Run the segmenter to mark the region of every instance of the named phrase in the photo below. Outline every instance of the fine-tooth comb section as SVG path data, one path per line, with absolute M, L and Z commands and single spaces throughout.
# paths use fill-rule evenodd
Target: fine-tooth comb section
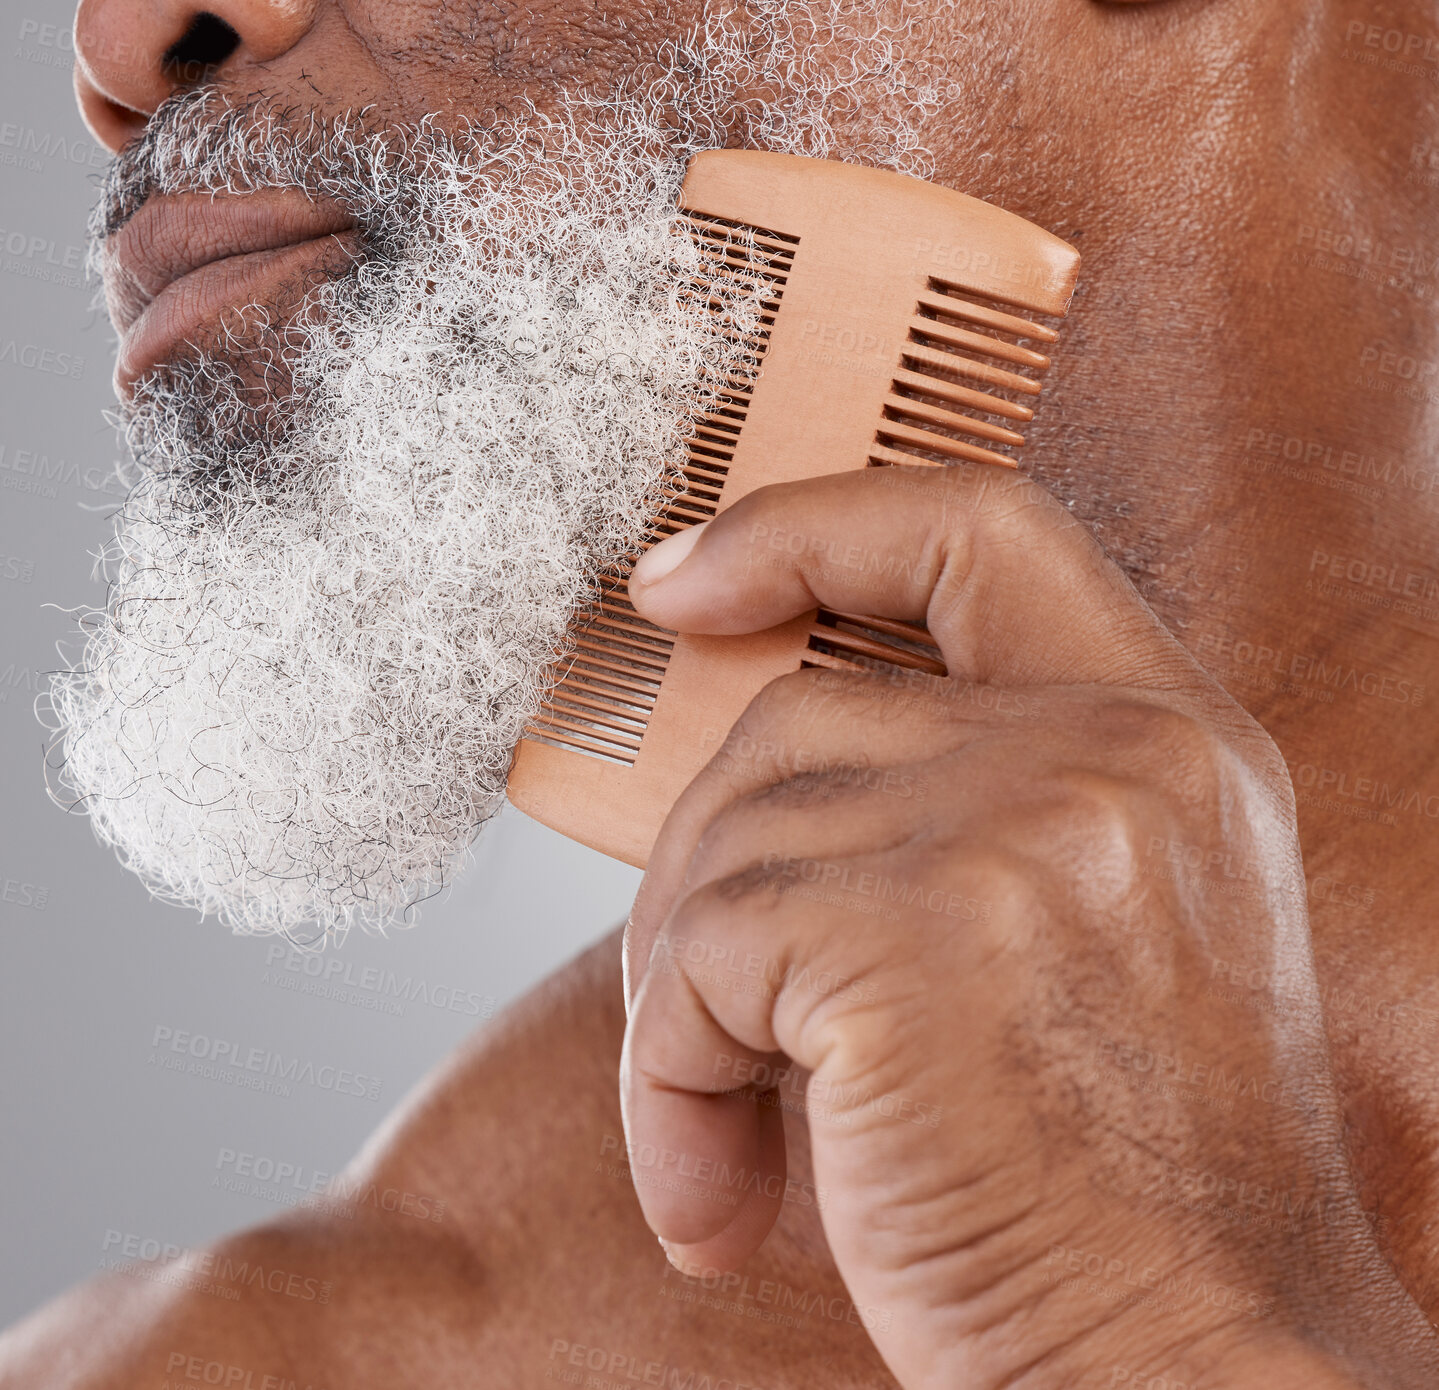
M 579 627 L 561 670 L 525 735 L 529 738 L 628 766 L 636 760 L 674 646 L 675 634 L 641 618 L 627 598 L 629 563 L 601 579 L 601 597 L 592 616 Z M 743 336 L 751 354 L 746 368 L 694 422 L 681 474 L 643 540 L 642 551 L 666 536 L 715 517 L 799 239 L 723 219 L 680 214 L 679 222 L 704 255 L 709 279 L 694 284 L 695 302 L 718 312 L 726 303 L 715 287 L 726 278 L 742 288 L 765 287 L 757 332 Z
M 583 753 L 627 763 L 634 762 L 673 647 L 674 636 L 637 615 L 617 585 L 600 600 L 596 616 L 575 636 L 562 676 L 554 683 L 529 731 L 531 735 Z
M 742 150 L 715 150 L 692 158 L 680 198 L 679 221 L 701 254 L 701 270 L 680 289 L 737 349 L 740 364 L 692 425 L 676 475 L 642 547 L 713 517 L 759 487 L 872 466 L 1016 465 L 1077 275 L 1078 255 L 1059 238 L 991 204 L 905 176 L 848 164 Z M 509 782 L 510 799 L 522 810 L 570 837 L 642 868 L 674 799 L 717 752 L 751 700 L 767 682 L 807 666 L 931 677 L 947 673 L 937 645 L 923 626 L 846 611 L 818 610 L 761 633 L 730 637 L 670 633 L 640 618 L 627 597 L 631 559 L 603 578 L 598 599 L 571 632 L 546 699 L 519 746 Z M 857 528 L 853 541 L 813 536 L 778 517 L 747 537 L 754 564 L 784 566 L 802 553 L 860 595 L 917 557 L 870 554 Z M 737 291 L 751 299 L 759 288 L 758 322 L 728 317 Z

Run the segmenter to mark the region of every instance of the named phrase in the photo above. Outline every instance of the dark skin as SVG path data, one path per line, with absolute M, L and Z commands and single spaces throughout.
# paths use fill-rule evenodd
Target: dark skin
M 1434 265 L 1439 173 L 1423 151 L 1439 120 L 1439 90 L 1419 57 L 1412 72 L 1379 66 L 1387 32 L 1439 43 L 1430 5 L 1182 0 L 1121 6 L 1049 1 L 962 8 L 929 38 L 963 92 L 927 135 L 940 181 L 993 200 L 1073 240 L 1084 254 L 1083 285 L 1026 452 L 1026 469 L 1090 526 L 1173 648 L 1151 634 L 1144 668 L 1085 672 L 1085 686 L 1144 687 L 1163 651 L 1203 700 L 1179 745 L 1240 736 L 1256 779 L 1285 806 L 1276 840 L 1251 839 L 1259 816 L 1172 823 L 1148 868 L 1179 869 L 1190 842 L 1244 863 L 1302 848 L 1307 922 L 1284 927 L 1249 907 L 1220 858 L 1184 939 L 1202 940 L 1220 912 L 1251 950 L 1209 951 L 1149 1032 L 1202 1058 L 1252 1033 L 1287 1077 L 1318 1085 L 1333 1120 L 1295 1135 L 1252 1118 L 1172 1133 L 1178 1108 L 1109 1112 L 1110 1129 L 1160 1135 L 1165 1172 L 1231 1171 L 1259 1151 L 1271 1189 L 1333 1185 L 1323 1203 L 1362 1220 L 1287 1234 L 1121 1186 L 1127 1219 L 1149 1231 L 1137 1260 L 1189 1260 L 1225 1288 L 1264 1288 L 1283 1309 L 1256 1337 L 1242 1318 L 1167 1323 L 1127 1313 L 1105 1331 L 1113 1301 L 1039 1298 L 1012 1361 L 976 1343 L 971 1383 L 1124 1385 L 1133 1370 L 1187 1384 L 1432 1384 L 1432 1323 L 1438 1316 L 1439 1000 L 1432 806 L 1439 768 L 1427 703 L 1439 677 L 1434 448 L 1439 432 L 1439 274 Z M 625 1357 L 754 1385 L 891 1385 L 870 1331 L 907 1388 L 938 1383 L 884 1341 L 895 1319 L 867 1318 L 862 1270 L 803 1191 L 811 1176 L 809 1134 L 793 1108 L 780 1106 L 792 1193 L 757 1253 L 710 1248 L 703 1263 L 748 1277 L 739 1312 L 680 1299 L 620 1161 L 617 1077 L 626 1024 L 617 939 L 610 939 L 476 1039 L 356 1164 L 401 1189 L 447 1199 L 446 1220 L 428 1225 L 390 1214 L 292 1217 L 224 1244 L 230 1253 L 334 1282 L 326 1307 L 249 1290 L 236 1303 L 122 1277 L 76 1290 L 0 1342 L 0 1385 L 155 1386 L 185 1374 L 177 1353 L 320 1385 L 529 1385 L 587 1373 L 583 1350 L 601 1349 L 611 1382 L 646 1383 Z M 527 94 L 543 106 L 566 81 L 624 73 L 692 17 L 557 7 L 519 13 L 392 5 L 261 5 L 213 6 L 243 39 L 213 75 L 235 93 L 260 91 L 325 111 L 376 102 L 382 117 L 477 114 Z M 81 105 L 98 136 L 118 148 L 172 88 L 158 58 L 185 32 L 190 12 L 105 0 L 81 6 Z M 750 805 L 716 829 L 735 798 L 700 795 L 642 896 L 637 931 L 673 930 L 687 894 L 745 870 Z M 995 602 L 1012 642 L 967 645 L 950 670 L 1011 687 L 1052 687 L 1054 634 Z M 755 596 L 742 554 L 723 555 L 710 535 L 706 592 L 727 594 L 739 625 L 795 599 L 790 574 Z M 827 500 L 819 489 L 786 507 L 879 538 L 897 505 L 878 494 Z M 1287 960 L 1320 1013 L 1270 1008 L 1281 992 L 1230 966 Z M 1041 1273 L 1052 1247 L 1110 1251 L 1121 1224 L 1106 1207 L 1101 1235 L 1044 1234 L 1016 1259 Z M 790 729 L 814 704 L 781 699 L 755 715 Z M 1037 1149 L 1069 1156 L 1076 1134 L 1050 1117 Z M 874 749 L 907 765 L 950 748 L 947 723 L 922 751 Z M 1090 857 L 1065 867 L 1059 847 L 1050 866 L 1079 899 Z M 673 627 L 701 625 L 680 594 L 653 612 Z M 1405 789 L 1389 822 L 1374 817 L 1376 784 Z M 1126 979 L 1061 976 L 1067 999 Z M 1027 1370 L 1025 1351 L 1058 1344 L 1074 1355 Z M 958 1022 L 943 1054 L 985 1054 Z M 788 819 L 762 826 L 766 844 L 801 834 Z M 1032 753 L 1022 742 L 1010 755 L 1016 787 Z M 946 535 L 959 544 L 973 533 L 958 509 Z M 1057 1071 L 1039 1026 L 1039 1075 Z M 805 1305 L 800 1327 L 763 1317 Z M 921 609 L 932 596 L 868 596 Z M 1093 1147 L 1084 1172 L 1114 1177 Z M 1166 788 L 1167 768 L 1147 769 L 1145 787 Z M 1216 1161 L 1205 1132 L 1235 1146 Z M 1130 837 L 1142 857 L 1153 821 Z M 1305 1330 L 1346 1324 L 1330 1342 Z M 902 1295 L 873 1300 L 901 1315 Z

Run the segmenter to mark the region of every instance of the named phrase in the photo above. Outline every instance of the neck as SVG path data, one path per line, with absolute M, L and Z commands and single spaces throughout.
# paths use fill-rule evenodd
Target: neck
M 1083 254 L 1079 288 L 1030 435 L 1023 466 L 1084 518 L 1166 624 L 1273 736 L 1292 767 L 1307 867 L 1358 882 L 1381 875 L 1401 915 L 1423 916 L 1425 851 L 1439 828 L 1439 748 L 1429 714 L 1439 682 L 1439 266 L 1439 176 L 1414 162 L 1439 105 L 1431 83 L 1389 83 L 1383 115 L 1363 109 L 1335 123 L 1333 94 L 1356 81 L 1342 45 L 1306 41 L 1309 7 L 1277 8 L 1263 24 L 1227 7 L 1190 8 L 1166 27 L 1158 10 L 1146 22 L 1146 69 L 1191 97 L 1155 104 L 1155 91 L 1113 92 L 1102 143 L 1091 110 L 1068 98 L 1062 70 L 1038 74 L 1049 106 L 1040 140 L 1018 81 L 978 117 L 984 138 L 953 142 L 938 163 L 939 180 L 997 202 L 1072 241 Z M 1225 64 L 1206 69 L 1201 58 L 1208 38 L 1227 43 Z M 1081 68 L 1092 44 L 1072 34 L 1063 62 Z M 1245 104 L 1213 86 L 1221 69 L 1224 83 L 1250 83 Z M 1101 6 L 1083 24 L 1127 24 Z M 1284 81 L 1273 68 L 1274 54 L 1288 55 Z
M 1124 283 L 1125 266 L 1101 264 L 1078 314 L 1082 346 L 1062 388 L 1048 404 L 1055 421 L 1035 471 L 1056 473 L 1167 626 L 1274 738 L 1291 767 L 1308 872 L 1363 885 L 1380 877 L 1392 910 L 1424 914 L 1424 853 L 1439 828 L 1439 750 L 1429 712 L 1439 683 L 1439 408 L 1439 326 L 1424 301 L 1306 265 L 1301 258 L 1216 282 L 1174 309 L 1167 343 L 1141 342 L 1113 357 L 1093 344 L 1124 342 L 1121 299 L 1106 308 L 1106 286 Z M 1280 317 L 1263 311 L 1265 301 L 1284 308 Z

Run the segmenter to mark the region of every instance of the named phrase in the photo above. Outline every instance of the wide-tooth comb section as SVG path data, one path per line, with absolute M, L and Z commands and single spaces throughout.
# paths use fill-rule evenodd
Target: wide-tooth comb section
M 961 376 L 1032 397 L 1040 391 L 1040 382 L 1020 369 L 1042 374 L 1050 358 L 1013 340 L 1058 341 L 1055 328 L 1026 319 L 960 289 L 932 279 L 930 291 L 920 295 L 901 354 L 907 365 L 895 372 L 868 460 L 873 465 L 918 465 L 976 461 L 1014 468 L 1018 461 L 988 445 L 1023 447 L 1025 437 L 1012 427 L 1033 419 L 1034 408 L 954 379 Z M 927 631 L 920 625 L 858 618 L 820 610 L 808 642 L 807 663 L 850 668 L 882 662 L 943 676 L 946 670 Z M 934 653 L 929 655 L 887 645 L 889 637 Z
M 882 407 L 884 418 L 877 431 L 870 463 L 890 465 L 960 461 L 1016 466 L 1015 458 L 1001 449 L 1022 447 L 1025 437 L 1013 427 L 1033 419 L 1033 408 L 1000 392 L 1032 397 L 1041 390 L 1037 376 L 1049 366 L 1049 357 L 1015 340 L 1027 339 L 1048 344 L 1058 340 L 1054 328 L 1026 319 L 970 293 L 932 279 L 930 291 L 920 294 L 901 353 L 905 365 L 896 372 Z M 995 388 L 982 391 L 976 382 Z
M 811 628 L 804 664 L 827 666 L 838 669 L 902 668 L 942 677 L 948 672 L 931 635 L 921 625 L 820 609 Z

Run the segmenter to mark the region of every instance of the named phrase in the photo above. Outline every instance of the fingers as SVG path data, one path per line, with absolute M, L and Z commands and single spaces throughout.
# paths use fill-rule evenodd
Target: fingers
M 838 920 L 816 900 L 792 895 L 782 874 L 751 868 L 727 880 L 714 881 L 687 896 L 671 918 L 633 1003 L 621 1066 L 621 1098 L 631 1165 L 645 1218 L 682 1269 L 732 1269 L 759 1248 L 779 1214 L 786 1182 L 782 1117 L 775 1095 L 744 1086 L 758 1064 L 772 1063 L 780 1052 L 811 1068 L 826 1057 L 833 1020 L 818 1021 L 865 996 L 849 987 L 854 967 L 877 961 L 886 949 L 871 919 Z M 682 1156 L 688 1178 L 682 1183 L 649 1180 L 658 1166 L 653 1154 Z
M 629 1002 L 643 976 L 654 939 L 681 892 L 740 867 L 722 847 L 725 808 L 743 806 L 745 819 L 773 828 L 774 842 L 793 854 L 817 853 L 821 843 L 831 855 L 875 845 L 872 818 L 851 809 L 872 797 L 881 797 L 894 835 L 906 834 L 910 816 L 926 803 L 925 775 L 908 767 L 915 757 L 934 757 L 982 731 L 989 719 L 986 709 L 952 699 L 950 684 L 935 680 L 933 694 L 907 689 L 903 700 L 885 700 L 883 683 L 862 675 L 814 669 L 773 682 L 752 702 L 712 760 L 678 798 L 657 838 L 625 932 L 625 996 Z M 845 838 L 852 823 L 855 844 Z
M 1007 685 L 1107 683 L 1170 690 L 1208 688 L 1208 678 L 1163 626 L 1082 525 L 1038 486 L 1019 474 L 981 465 L 964 468 L 870 468 L 758 489 L 700 528 L 681 533 L 652 548 L 635 568 L 628 590 L 638 611 L 661 626 L 687 632 L 730 634 L 764 630 L 817 606 L 927 624 L 952 674 Z
M 787 1171 L 781 1111 L 740 1083 L 739 1076 L 772 1074 L 767 1054 L 733 1040 L 709 1013 L 699 992 L 672 962 L 662 961 L 647 978 L 650 982 L 635 1005 L 638 1025 L 627 1030 L 621 1065 L 621 1101 L 631 1169 L 646 1222 L 666 1244 L 671 1259 L 683 1269 L 729 1268 L 747 1258 L 764 1240 L 779 1214 Z

